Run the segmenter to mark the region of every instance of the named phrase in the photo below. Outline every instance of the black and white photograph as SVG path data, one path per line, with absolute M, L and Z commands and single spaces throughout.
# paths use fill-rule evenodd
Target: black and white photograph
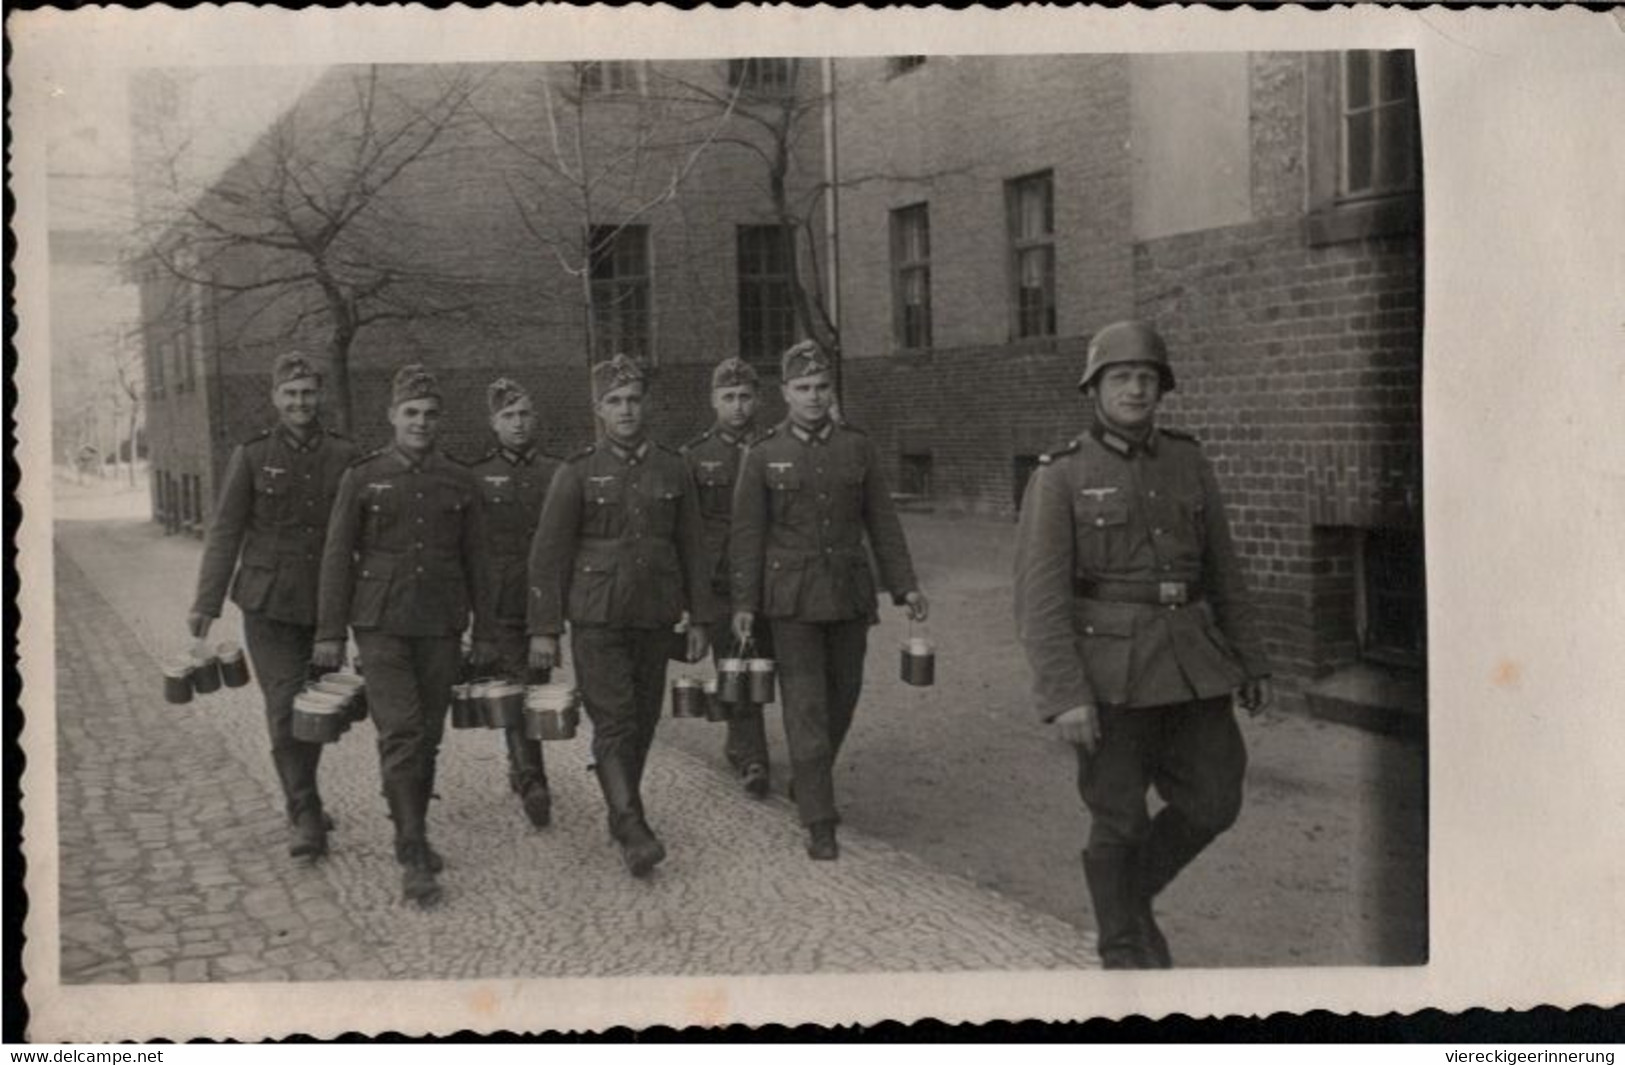
M 1522 426 L 1491 416 L 1471 389 L 1537 387 L 1553 372 L 1500 351 L 1475 370 L 1460 233 L 1477 226 L 1427 87 L 1456 103 L 1470 93 L 1429 69 L 1441 45 L 1401 13 L 1293 37 L 1260 13 L 1159 36 L 1143 12 L 1088 16 L 1137 37 L 979 32 L 944 15 L 924 34 L 905 15 L 854 46 L 858 14 L 825 13 L 823 38 L 707 15 L 714 34 L 668 39 L 679 12 L 603 15 L 527 56 L 524 11 L 409 49 L 362 46 L 390 13 L 353 11 L 303 50 L 252 42 L 254 14 L 109 11 L 36 14 L 19 46 L 34 176 L 14 186 L 28 218 L 14 268 L 29 281 L 20 352 L 25 828 L 36 1019 L 55 1039 L 504 1030 L 934 1016 L 985 1020 L 1498 1002 L 1471 983 L 1488 903 L 1458 864 L 1506 860 L 1475 810 L 1473 766 L 1570 765 L 1573 776 L 1524 786 L 1608 795 L 1594 830 L 1619 840 L 1619 790 L 1603 770 L 1621 735 L 1542 732 L 1489 749 L 1473 722 L 1503 699 L 1540 710 L 1555 683 L 1598 717 L 1610 684 L 1497 641 L 1495 595 L 1465 601 L 1439 588 L 1503 581 L 1463 500 L 1509 488 L 1458 462 L 1476 432 L 1495 453 L 1564 414 L 1539 406 Z M 1594 954 L 1535 1002 L 1621 994 Z M 1576 860 L 1605 906 L 1621 853 L 1598 834 Z M 1596 415 L 1625 393 L 1617 345 L 1583 406 Z M 1601 605 L 1625 606 L 1619 558 L 1600 556 Z M 462 24 L 427 10 L 391 27 Z M 1617 466 L 1597 504 L 1620 514 Z

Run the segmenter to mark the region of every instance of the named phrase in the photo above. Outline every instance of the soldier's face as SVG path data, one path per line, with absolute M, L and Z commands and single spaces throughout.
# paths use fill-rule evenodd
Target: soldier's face
M 283 425 L 295 431 L 302 431 L 313 425 L 319 414 L 321 394 L 321 387 L 318 378 L 306 377 L 283 382 L 273 389 L 272 401 Z
M 394 430 L 395 443 L 400 448 L 411 453 L 423 453 L 434 445 L 437 436 L 440 417 L 440 403 L 438 399 L 426 397 L 399 403 L 391 409 L 389 419 Z
M 821 424 L 829 415 L 834 399 L 833 381 L 828 371 L 797 378 L 780 387 L 791 419 L 804 426 L 815 426 Z
M 1101 372 L 1094 385 L 1095 407 L 1105 422 L 1116 428 L 1133 432 L 1143 430 L 1151 423 L 1161 397 L 1161 381 L 1157 369 L 1149 364 L 1129 363 L 1110 366 Z
M 490 423 L 493 431 L 501 445 L 512 450 L 519 451 L 527 447 L 533 438 L 535 417 L 532 401 L 527 398 L 518 400 L 491 416 Z
M 753 386 L 741 385 L 713 390 L 712 403 L 719 425 L 732 431 L 739 431 L 751 424 L 756 414 L 757 395 Z
M 644 386 L 641 382 L 635 382 L 607 392 L 596 404 L 595 411 L 605 433 L 610 439 L 623 443 L 633 443 L 641 438 L 644 424 L 645 399 Z

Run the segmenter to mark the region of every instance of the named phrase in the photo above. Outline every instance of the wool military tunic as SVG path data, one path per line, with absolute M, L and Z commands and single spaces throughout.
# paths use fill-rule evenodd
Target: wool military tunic
M 528 554 L 547 491 L 561 462 L 532 448 L 520 453 L 498 446 L 469 466 L 483 497 L 493 576 L 496 583 L 496 615 L 504 623 L 523 623 L 527 612 Z
M 744 453 L 759 435 L 752 431 L 737 435 L 719 426 L 714 426 L 701 434 L 682 449 L 697 488 L 704 529 L 704 546 L 713 588 L 718 595 L 728 595 L 730 570 L 727 558 L 734 489 Z
M 465 631 L 473 614 L 475 639 L 492 639 L 495 621 L 482 496 L 468 470 L 435 450 L 417 458 L 392 445 L 361 459 L 344 473 L 331 517 L 322 564 L 318 640 L 343 640 L 348 627 L 411 637 L 454 636 Z
M 745 455 L 736 489 L 731 546 L 735 608 L 774 619 L 825 622 L 877 617 L 875 581 L 863 540 L 867 531 L 882 582 L 899 605 L 918 586 L 897 513 L 879 471 L 878 457 L 869 436 L 849 426 L 829 422 L 818 432 L 808 432 L 785 422 L 771 430 Z
M 234 449 L 229 461 L 215 514 L 207 534 L 193 612 L 218 618 L 229 583 L 233 601 L 244 611 L 289 623 L 313 626 L 317 617 L 317 592 L 323 541 L 330 511 L 344 471 L 355 460 L 357 449 L 348 439 L 317 426 L 304 442 L 281 427 L 265 430 Z
M 1268 675 L 1267 663 L 1214 473 L 1195 438 L 1163 429 L 1137 444 L 1099 425 L 1041 462 L 1022 503 L 1015 572 L 1015 604 L 1018 632 L 1034 671 L 1038 709 L 1046 721 L 1080 705 L 1150 707 L 1228 694 L 1247 680 Z
M 695 621 L 709 624 L 716 612 L 707 571 L 698 496 L 682 457 L 669 449 L 646 440 L 630 451 L 608 442 L 579 451 L 558 469 L 547 495 L 529 555 L 530 595 L 527 626 L 532 635 L 559 635 L 567 623 L 627 628 L 666 628 L 676 624 L 686 610 Z

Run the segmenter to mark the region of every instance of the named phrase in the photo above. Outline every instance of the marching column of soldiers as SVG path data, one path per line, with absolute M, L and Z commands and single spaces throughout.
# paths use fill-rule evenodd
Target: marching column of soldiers
M 395 374 L 388 411 L 392 443 L 366 455 L 321 423 L 322 376 L 306 357 L 286 352 L 273 364 L 271 399 L 279 421 L 233 451 L 210 527 L 187 630 L 204 640 L 230 587 L 259 682 L 295 858 L 321 859 L 335 828 L 316 786 L 321 747 L 293 736 L 293 701 L 310 676 L 341 667 L 352 639 L 365 680 L 404 899 L 425 908 L 439 903 L 445 862 L 428 841 L 437 759 L 454 684 L 468 671 L 542 684 L 562 667 L 562 638 L 592 730 L 591 754 L 611 837 L 629 874 L 645 879 L 668 855 L 651 822 L 642 787 L 672 659 L 770 657 L 776 661 L 794 801 L 813 861 L 839 858 L 834 766 L 854 718 L 880 589 L 915 622 L 930 614 L 873 441 L 838 415 L 831 361 L 816 342 L 801 341 L 779 360 L 785 420 L 767 429 L 757 425 L 760 378 L 747 362 L 726 358 L 711 373 L 712 425 L 678 451 L 648 438 L 649 378 L 623 354 L 590 368 L 597 441 L 561 461 L 537 450 L 536 407 L 526 389 L 504 376 L 486 388 L 492 448 L 472 464 L 449 459 L 438 447 L 443 395 L 433 373 L 412 364 Z M 1014 577 L 1015 628 L 1031 665 L 1038 714 L 1078 753 L 1077 785 L 1091 823 L 1082 863 L 1106 968 L 1167 968 L 1173 955 L 1154 917 L 1153 900 L 1240 812 L 1246 751 L 1231 703 L 1256 714 L 1270 703 L 1269 672 L 1215 477 L 1195 438 L 1156 425 L 1155 412 L 1175 381 L 1165 342 L 1150 324 L 1121 321 L 1093 337 L 1081 381 L 1088 429 L 1043 459 L 1021 502 Z M 750 797 L 770 794 L 768 739 L 760 702 L 731 706 L 723 755 Z M 535 829 L 551 824 L 553 803 L 540 742 L 507 728 L 508 784 Z M 1155 818 L 1146 809 L 1150 788 L 1164 800 Z

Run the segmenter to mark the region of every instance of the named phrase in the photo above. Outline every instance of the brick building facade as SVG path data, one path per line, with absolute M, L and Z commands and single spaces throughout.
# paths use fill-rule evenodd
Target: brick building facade
M 1197 433 L 1216 462 L 1240 548 L 1263 606 L 1269 651 L 1290 697 L 1332 712 L 1375 705 L 1404 727 L 1420 704 L 1425 634 L 1421 564 L 1421 195 L 1416 102 L 1408 55 L 1390 53 L 871 59 L 839 63 L 841 174 L 927 175 L 925 180 L 866 181 L 842 189 L 839 210 L 847 409 L 895 459 L 898 479 L 942 508 L 1012 514 L 1037 455 L 1079 433 L 1088 415 L 1074 388 L 1090 333 L 1129 314 L 1153 320 L 1170 340 L 1180 385 L 1167 404 L 1167 423 Z M 924 300 L 911 278 L 927 271 Z
M 799 129 L 789 180 L 810 203 L 824 168 L 838 162 L 832 242 L 816 216 L 795 247 L 804 280 L 837 263 L 843 414 L 874 436 L 900 490 L 943 511 L 1012 516 L 1036 457 L 1080 432 L 1088 415 L 1074 388 L 1089 335 L 1128 315 L 1152 319 L 1170 340 L 1180 385 L 1166 408 L 1168 422 L 1198 434 L 1215 460 L 1247 567 L 1264 609 L 1268 649 L 1292 700 L 1415 705 L 1425 637 L 1421 572 L 1421 183 L 1414 80 L 1403 52 L 852 58 L 831 63 L 837 122 L 828 154 L 818 114 Z M 483 444 L 482 385 L 497 372 L 516 374 L 541 395 L 545 446 L 562 452 L 589 438 L 583 309 L 567 278 L 516 222 L 511 188 L 526 164 L 484 124 L 468 124 L 436 165 L 417 168 L 392 199 L 422 252 L 447 269 L 514 286 L 500 315 L 376 328 L 358 341 L 352 374 L 358 437 L 381 441 L 388 372 L 410 358 L 430 363 L 448 383 L 450 447 L 465 453 Z M 678 195 L 635 219 L 647 228 L 648 349 L 659 369 L 656 432 L 675 442 L 706 423 L 705 368 L 741 348 L 747 249 L 741 227 L 775 223 L 758 156 L 735 143 L 737 116 L 699 154 Z M 218 469 L 231 438 L 264 419 L 264 346 L 219 340 L 212 347 L 210 467 Z M 662 71 L 724 93 L 738 82 L 742 61 L 631 66 L 595 128 L 607 153 L 651 108 L 670 107 Z M 538 80 L 559 65 L 525 65 L 497 70 L 476 100 L 486 116 L 534 112 Z M 342 70 L 305 95 L 302 107 L 341 98 Z M 555 196 L 549 225 L 580 224 Z M 642 176 L 668 174 L 683 145 L 668 154 Z M 173 436 L 197 441 L 199 428 L 178 418 Z M 816 80 L 820 65 L 802 60 L 798 76 Z M 681 125 L 695 114 L 664 111 L 662 121 Z M 636 186 L 611 198 L 646 199 Z M 626 222 L 606 212 L 593 225 Z

